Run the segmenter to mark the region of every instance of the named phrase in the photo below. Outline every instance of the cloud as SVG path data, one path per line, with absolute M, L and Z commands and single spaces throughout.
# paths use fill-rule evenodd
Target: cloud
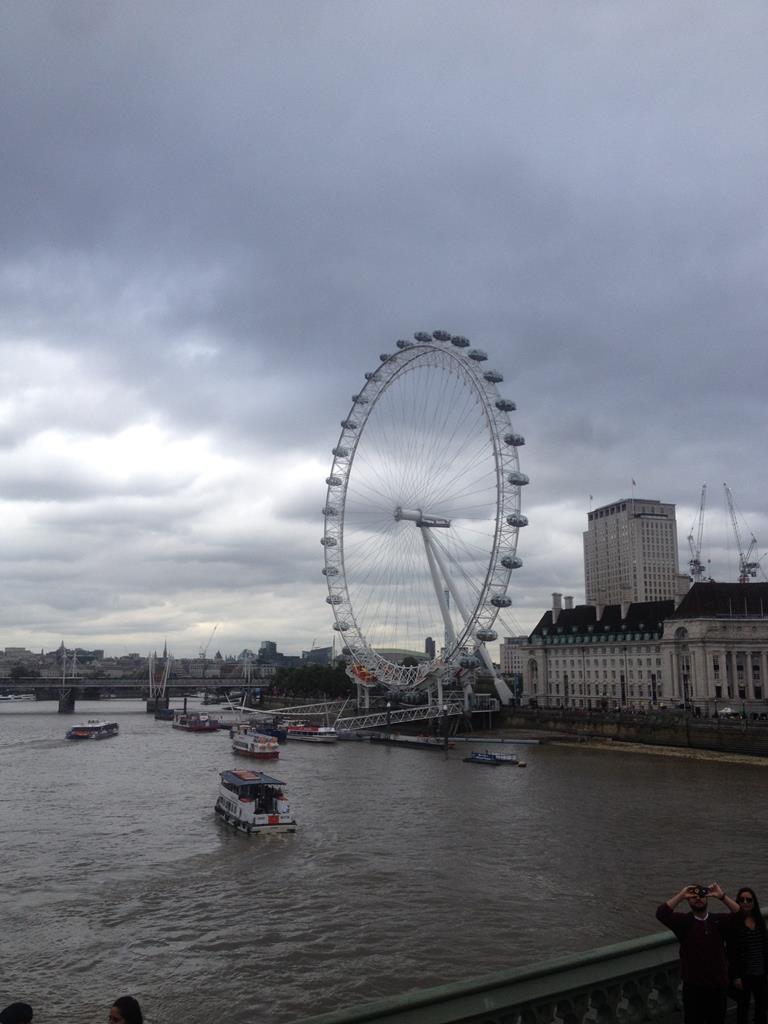
M 766 131 L 765 8 L 755 0 L 727 7 L 712 0 L 562 6 L 554 3 L 301 3 L 276 8 L 233 0 L 215 9 L 203 3 L 57 4 L 42 0 L 0 13 L 0 50 L 6 81 L 0 108 L 5 153 L 0 172 L 0 488 L 5 534 L 0 543 L 0 570 L 15 596 L 1 611 L 2 636 L 37 647 L 75 634 L 86 644 L 142 647 L 167 631 L 192 653 L 217 621 L 219 642 L 240 649 L 268 636 L 294 651 L 331 630 L 320 570 L 324 480 L 350 397 L 398 337 L 439 327 L 471 337 L 505 375 L 503 391 L 517 402 L 530 524 L 519 540 L 526 567 L 514 576 L 513 610 L 521 629 L 531 628 L 554 590 L 581 595 L 581 539 L 589 493 L 600 503 L 625 494 L 633 477 L 644 493 L 678 503 L 681 562 L 702 481 L 729 481 L 751 530 L 767 544 L 761 443 L 766 431 Z M 726 576 L 728 528 L 710 538 Z

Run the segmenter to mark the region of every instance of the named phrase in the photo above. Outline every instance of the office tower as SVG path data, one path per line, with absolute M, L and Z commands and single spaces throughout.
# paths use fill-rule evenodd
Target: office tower
M 588 512 L 588 529 L 583 533 L 586 604 L 603 605 L 674 599 L 681 591 L 675 511 L 675 505 L 655 500 L 630 498 L 614 502 Z

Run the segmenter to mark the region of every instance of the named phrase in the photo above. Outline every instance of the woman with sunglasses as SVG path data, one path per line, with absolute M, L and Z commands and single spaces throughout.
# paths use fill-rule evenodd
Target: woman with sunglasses
M 768 957 L 768 938 L 765 921 L 760 910 L 758 899 L 753 889 L 742 886 L 736 897 L 741 913 L 741 919 L 732 933 L 728 948 L 731 994 L 737 1004 L 737 1024 L 747 1024 L 750 1004 L 754 998 L 754 1024 L 766 1024 Z

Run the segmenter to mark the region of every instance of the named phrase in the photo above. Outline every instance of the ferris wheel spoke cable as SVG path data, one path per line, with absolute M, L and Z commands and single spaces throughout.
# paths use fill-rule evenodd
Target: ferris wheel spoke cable
M 458 446 L 449 460 L 446 456 L 445 463 L 440 467 L 443 472 L 442 478 L 437 476 L 437 468 L 433 472 L 434 480 L 430 482 L 430 487 L 438 487 L 446 493 L 451 494 L 457 480 L 463 477 L 472 477 L 478 482 L 487 480 L 489 486 L 492 480 L 495 489 L 495 468 L 493 474 L 486 468 L 482 468 L 493 451 L 492 446 L 486 443 L 481 446 L 465 444 Z

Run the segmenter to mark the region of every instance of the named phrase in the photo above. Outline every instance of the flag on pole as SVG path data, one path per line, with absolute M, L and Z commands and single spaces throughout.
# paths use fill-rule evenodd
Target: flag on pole
M 636 482 L 633 478 L 631 482 L 633 487 L 636 486 Z

